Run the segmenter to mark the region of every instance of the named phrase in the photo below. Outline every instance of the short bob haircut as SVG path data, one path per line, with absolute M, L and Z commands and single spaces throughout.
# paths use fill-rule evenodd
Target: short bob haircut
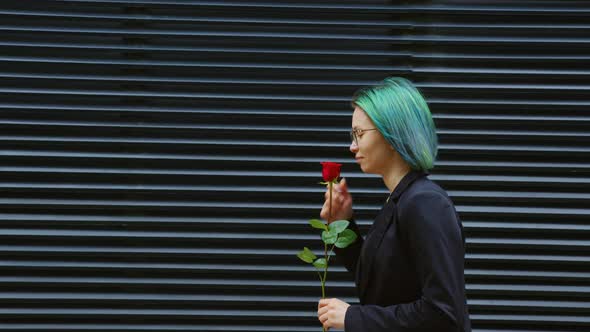
M 360 107 L 369 117 L 383 136 L 410 166 L 414 170 L 428 171 L 433 168 L 437 156 L 438 142 L 435 125 L 428 106 L 424 98 L 410 80 L 399 77 L 388 77 L 377 85 L 357 90 L 352 99 L 352 105 Z

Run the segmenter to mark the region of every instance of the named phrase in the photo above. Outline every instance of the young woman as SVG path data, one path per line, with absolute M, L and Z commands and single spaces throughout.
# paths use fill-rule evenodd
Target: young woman
M 471 327 L 466 300 L 464 274 L 464 238 L 462 225 L 451 200 L 443 189 L 429 179 L 426 172 L 433 168 L 437 152 L 437 140 L 436 129 L 426 102 L 411 82 L 403 78 L 391 77 L 377 85 L 358 91 L 352 99 L 353 111 L 350 149 L 363 172 L 380 175 L 390 193 L 365 238 L 361 237 L 353 218 L 352 199 L 344 179 L 334 187 L 331 220 L 328 220 L 329 195 L 326 191 L 326 201 L 320 215 L 329 222 L 342 219 L 351 220 L 350 228 L 358 234 L 358 241 L 347 248 L 336 250 L 337 256 L 354 276 L 360 301 L 360 305 L 350 305 L 338 299 L 323 299 L 318 303 L 318 318 L 325 328 L 344 328 L 345 332 L 386 332 L 404 331 L 471 332 Z

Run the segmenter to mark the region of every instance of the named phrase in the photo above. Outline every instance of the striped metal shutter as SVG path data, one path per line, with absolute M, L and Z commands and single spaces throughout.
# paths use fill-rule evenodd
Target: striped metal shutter
M 448 190 L 460 211 L 468 238 L 466 278 L 474 331 L 590 331 L 590 289 L 590 2 L 577 1 L 424 1 L 408 2 L 332 0 L 314 1 L 4 1 L 0 2 L 0 331 L 321 331 L 315 313 L 320 291 L 317 275 L 294 256 L 303 245 L 320 249 L 319 237 L 307 224 L 307 219 L 318 216 L 323 194 L 319 161 L 343 162 L 361 226 L 365 232 L 387 194 L 379 178 L 362 174 L 349 155 L 350 96 L 357 88 L 394 74 L 414 80 L 430 102 L 440 134 L 440 158 L 431 178 Z M 328 296 L 356 303 L 351 277 L 338 265 L 329 274 Z

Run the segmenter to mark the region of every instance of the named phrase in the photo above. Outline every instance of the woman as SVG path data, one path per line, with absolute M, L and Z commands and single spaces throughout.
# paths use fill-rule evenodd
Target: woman
M 464 268 L 464 238 L 462 226 L 453 204 L 444 190 L 427 178 L 427 171 L 433 168 L 437 152 L 436 128 L 425 100 L 411 82 L 405 79 L 393 77 L 385 80 L 376 86 L 360 90 L 352 99 L 353 111 L 350 149 L 363 172 L 381 175 L 390 194 L 363 241 L 358 227 L 353 220 L 352 199 L 344 179 L 334 188 L 331 217 L 328 221 L 329 195 L 326 191 L 326 200 L 320 216 L 329 222 L 342 219 L 351 220 L 349 228 L 359 234 L 357 242 L 347 248 L 336 250 L 337 256 L 354 275 L 360 301 L 360 305 L 350 305 L 338 299 L 322 299 L 318 305 L 318 318 L 325 328 L 344 328 L 346 332 L 414 331 L 459 332 L 470 332 L 471 328 L 465 293 Z

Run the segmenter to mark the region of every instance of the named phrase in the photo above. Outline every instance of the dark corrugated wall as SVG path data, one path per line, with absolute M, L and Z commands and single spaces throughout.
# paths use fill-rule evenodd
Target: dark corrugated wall
M 349 99 L 354 90 L 391 74 L 412 78 L 427 96 L 438 125 L 441 143 L 439 161 L 431 177 L 449 191 L 461 214 L 468 237 L 466 277 L 474 331 L 590 331 L 590 37 L 590 3 L 567 1 L 405 1 L 299 1 L 1 1 L 0 6 L 0 331 L 321 331 L 314 314 L 320 291 L 317 275 L 294 256 L 303 245 L 320 248 L 319 238 L 305 222 L 318 215 L 322 197 L 319 161 L 341 161 L 353 192 L 360 223 L 365 231 L 387 195 L 379 179 L 361 174 L 348 153 Z M 349 275 L 340 267 L 331 268 L 327 294 L 356 302 Z

